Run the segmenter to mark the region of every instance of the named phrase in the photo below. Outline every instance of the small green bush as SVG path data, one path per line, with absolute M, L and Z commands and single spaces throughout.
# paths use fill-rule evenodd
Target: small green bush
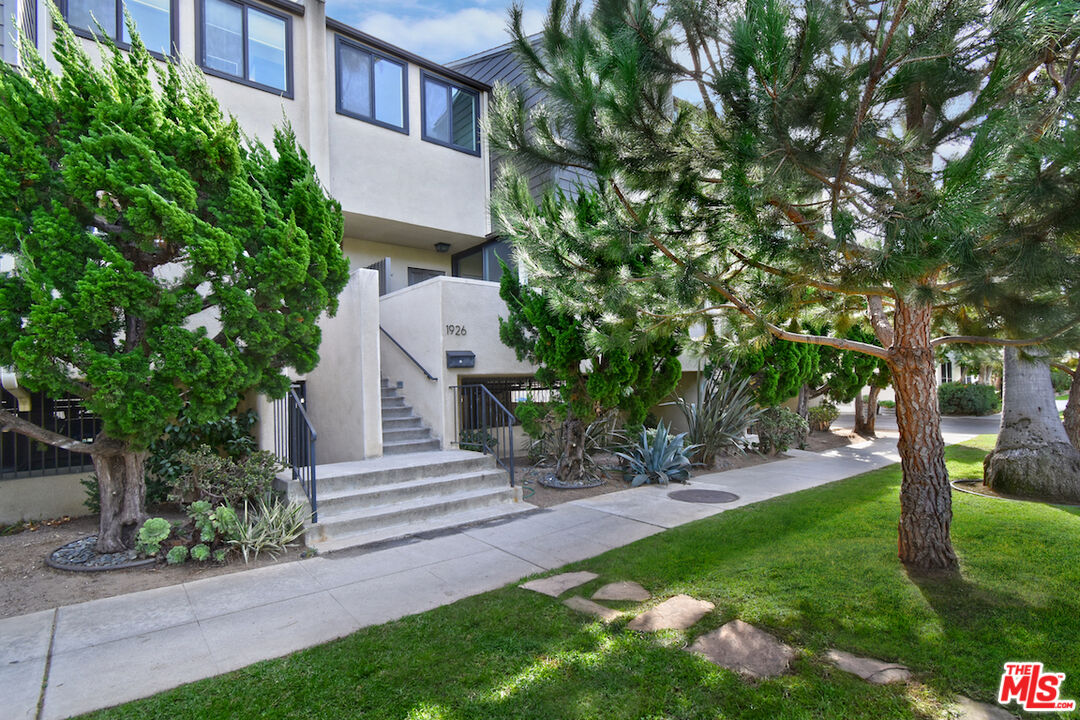
M 774 407 L 765 410 L 757 425 L 758 435 L 758 448 L 760 452 L 767 454 L 777 454 L 784 451 L 793 446 L 803 448 L 809 434 L 809 426 L 806 420 L 794 412 L 784 407 Z
M 825 431 L 829 429 L 833 421 L 835 421 L 839 414 L 836 406 L 830 403 L 824 403 L 815 407 L 809 408 L 808 413 L 808 422 L 809 426 L 812 431 Z
M 205 543 L 198 543 L 190 549 L 190 557 L 196 561 L 203 562 L 210 558 L 211 554 L 210 549 Z
M 896 405 L 895 401 L 886 400 L 882 400 L 878 402 L 878 406 L 882 408 L 895 409 L 895 405 Z
M 1054 391 L 1058 394 L 1067 393 L 1071 386 L 1072 378 L 1069 374 L 1055 367 L 1051 369 L 1051 378 Z
M 150 557 L 157 555 L 160 551 L 161 545 L 172 534 L 172 526 L 169 521 L 163 518 L 158 517 L 147 519 L 138 532 L 135 549 L 140 554 Z
M 170 499 L 181 502 L 206 501 L 213 505 L 225 504 L 237 507 L 261 497 L 271 489 L 276 473 L 281 469 L 280 462 L 272 453 L 260 451 L 238 459 L 223 457 L 207 445 L 193 451 L 181 450 L 174 456 L 186 469 L 177 476 Z
M 178 545 L 171 548 L 166 555 L 166 562 L 171 565 L 183 564 L 187 559 L 189 554 L 188 548 L 183 545 Z
M 1000 399 L 996 391 L 992 386 L 974 383 L 970 384 L 955 382 L 947 382 L 941 384 L 938 389 L 940 412 L 944 415 L 985 415 L 994 413 L 1000 410 L 1001 404 Z

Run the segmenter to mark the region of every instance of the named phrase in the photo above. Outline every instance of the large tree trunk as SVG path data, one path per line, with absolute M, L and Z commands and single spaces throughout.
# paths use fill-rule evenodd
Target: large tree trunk
M 1057 412 L 1049 365 L 1043 360 L 1022 358 L 1016 348 L 1006 347 L 1004 351 L 1003 411 L 1000 429 L 994 450 L 984 460 L 984 481 L 997 492 L 1039 499 L 1080 502 L 1080 450 L 1072 446 Z
M 581 484 L 584 479 L 584 458 L 586 425 L 578 418 L 569 413 L 563 423 L 561 432 L 562 442 L 561 454 L 558 461 L 555 472 L 557 480 L 564 484 Z
M 1073 375 L 1067 402 L 1064 412 L 1064 428 L 1074 448 L 1080 450 L 1080 365 L 1073 373 Z
M 800 388 L 797 398 L 797 407 L 796 412 L 804 419 L 808 419 L 809 401 L 811 392 L 809 386 L 805 384 L 800 387 Z
M 930 342 L 931 310 L 927 304 L 910 304 L 898 299 L 895 312 L 895 337 L 889 360 L 897 402 L 896 411 L 903 476 L 900 494 L 901 511 L 899 525 L 898 551 L 901 561 L 910 568 L 922 571 L 957 571 L 958 562 L 950 540 L 951 512 L 951 492 L 944 457 L 944 443 L 941 433 L 935 378 L 935 360 Z
M 110 450 L 107 454 L 96 453 L 92 455 L 99 486 L 100 509 L 99 532 L 96 550 L 101 553 L 119 552 L 134 546 L 136 532 L 147 517 L 145 509 L 145 473 L 144 464 L 148 453 L 144 451 L 134 451 L 125 443 L 100 436 L 94 442 L 94 447 Z
M 861 388 L 856 397 L 855 404 L 855 423 L 854 430 L 856 434 L 865 437 L 876 437 L 876 417 L 878 410 L 878 398 L 881 388 L 870 386 L 867 403 L 862 401 Z

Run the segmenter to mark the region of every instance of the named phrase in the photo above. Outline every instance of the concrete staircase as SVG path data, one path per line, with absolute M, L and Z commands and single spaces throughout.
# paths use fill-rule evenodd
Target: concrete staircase
M 400 385 L 392 386 L 387 378 L 382 378 L 381 400 L 383 449 L 383 455 L 404 454 L 440 450 L 441 444 L 438 439 L 432 437 L 430 428 L 424 426 L 421 418 L 414 414 L 411 406 L 407 405 L 404 397 L 399 394 Z
M 493 457 L 474 452 L 455 450 L 399 454 L 366 460 L 319 466 L 317 471 L 319 523 L 308 527 L 307 544 L 323 552 L 357 546 L 494 519 L 533 510 L 535 506 L 515 500 L 518 494 L 509 484 L 507 473 L 497 467 Z

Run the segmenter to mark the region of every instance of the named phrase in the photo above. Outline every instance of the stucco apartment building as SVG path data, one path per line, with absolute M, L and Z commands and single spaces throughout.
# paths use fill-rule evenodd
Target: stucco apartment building
M 471 378 L 498 378 L 504 392 L 516 377 L 526 382 L 534 372 L 499 342 L 497 316 L 506 309 L 498 297 L 499 258 L 510 260 L 508 246 L 493 236 L 489 204 L 493 174 L 488 147 L 480 129 L 491 87 L 487 82 L 419 57 L 326 16 L 322 0 L 126 0 L 144 42 L 154 53 L 189 58 L 204 72 L 211 89 L 248 134 L 269 140 L 274 126 L 288 119 L 330 193 L 341 202 L 345 219 L 343 247 L 353 271 L 337 317 L 325 321 L 320 366 L 296 385 L 318 437 L 318 463 L 327 464 L 419 450 L 450 449 L 457 445 L 454 387 Z M 79 512 L 82 492 L 77 480 L 89 466 L 86 456 L 35 455 L 30 444 L 6 433 L 0 478 L 0 521 Z M 20 26 L 48 60 L 54 33 L 43 0 L 3 0 L 3 59 L 16 65 L 19 60 L 11 32 Z M 128 38 L 122 20 L 123 0 L 68 0 L 60 6 L 69 24 L 92 50 L 95 21 L 122 46 Z M 66 431 L 79 433 L 84 417 L 62 400 L 28 397 L 13 372 L 3 373 L 5 408 L 22 407 L 34 421 L 62 423 Z M 262 447 L 274 447 L 273 408 L 261 398 L 259 435 Z M 386 404 L 397 409 L 383 418 Z

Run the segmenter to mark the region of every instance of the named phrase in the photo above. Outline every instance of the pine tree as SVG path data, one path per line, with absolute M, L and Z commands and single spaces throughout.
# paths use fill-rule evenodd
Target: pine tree
M 1041 340 L 1030 329 L 1073 327 L 1080 265 L 1074 235 L 1001 233 L 1002 181 L 1036 126 L 1046 139 L 1072 143 L 1067 110 L 1078 89 L 1071 78 L 1055 104 L 1040 108 L 1023 100 L 1033 87 L 1051 83 L 1055 62 L 1077 55 L 1077 1 L 985 4 L 982 0 L 888 0 L 873 5 L 824 0 L 791 4 L 775 0 L 717 3 L 710 0 L 598 0 L 589 13 L 556 0 L 535 46 L 522 33 L 520 7 L 510 16 L 516 50 L 546 101 L 527 111 L 520 94 L 499 91 L 492 116 L 493 144 L 521 166 L 540 162 L 592 172 L 605 217 L 592 234 L 563 232 L 574 221 L 571 207 L 548 223 L 536 217 L 518 175 L 503 177 L 497 202 L 499 221 L 520 239 L 519 253 L 537 282 L 567 305 L 587 303 L 615 316 L 653 323 L 662 315 L 677 321 L 691 308 L 709 306 L 741 313 L 775 338 L 860 352 L 886 362 L 896 391 L 902 477 L 898 556 L 912 569 L 956 571 L 958 563 L 950 541 L 951 502 L 935 388 L 935 349 L 951 342 L 1027 345 Z M 838 298 L 861 299 L 877 344 L 782 330 L 798 307 L 835 305 Z M 584 242 L 607 259 L 603 266 L 581 264 Z M 956 332 L 933 338 L 934 325 L 956 327 Z
M 537 366 L 536 379 L 557 391 L 552 407 L 563 428 L 559 436 L 563 444 L 555 472 L 557 479 L 568 486 L 584 481 L 585 436 L 588 424 L 611 410 L 619 410 L 631 435 L 637 434 L 649 410 L 673 391 L 681 374 L 679 342 L 669 334 L 653 335 L 642 333 L 634 341 L 599 351 L 591 344 L 590 335 L 602 322 L 601 314 L 594 311 L 575 313 L 559 309 L 549 297 L 521 283 L 515 272 L 505 267 L 500 282 L 500 295 L 507 305 L 509 315 L 505 320 L 500 317 L 500 340 L 515 350 L 519 360 L 527 360 Z M 527 401 L 518 406 L 517 413 L 527 431 L 534 436 L 540 433 L 538 407 Z M 595 222 L 593 197 L 584 194 L 571 202 L 582 211 L 582 216 Z M 553 200 L 546 205 L 549 211 L 557 206 Z
M 73 395 L 102 420 L 104 429 L 91 443 L 65 437 L 0 410 L 0 427 L 51 445 L 92 455 L 101 493 L 99 552 L 122 550 L 145 517 L 144 461 L 148 446 L 182 410 L 194 423 L 220 418 L 250 389 L 281 397 L 289 388 L 285 367 L 308 372 L 318 363 L 319 315 L 334 312 L 349 269 L 340 247 L 343 223 L 339 204 L 325 195 L 306 156 L 289 128 L 275 132 L 273 153 L 259 143 L 245 145 L 235 120 L 226 120 L 199 72 L 190 66 L 155 63 L 133 31 L 130 53 L 106 44 L 102 66 L 96 66 L 54 8 L 55 58 L 63 74 L 53 74 L 31 47 L 24 47 L 25 68 L 20 71 L 0 63 L 0 253 L 15 257 L 15 269 L 0 274 L 0 365 L 14 367 L 27 387 L 57 396 Z

